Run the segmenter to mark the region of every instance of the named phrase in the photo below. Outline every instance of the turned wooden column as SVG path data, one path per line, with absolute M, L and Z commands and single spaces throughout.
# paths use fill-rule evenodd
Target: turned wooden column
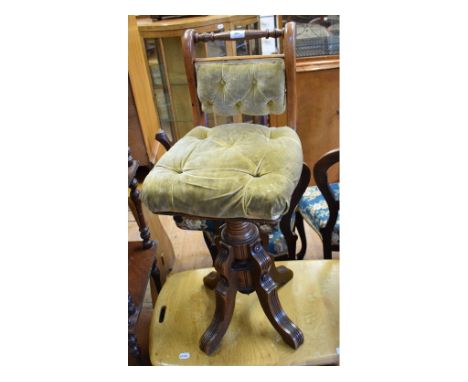
M 258 227 L 253 223 L 245 221 L 227 221 L 221 235 L 220 249 L 214 263 L 215 271 L 205 277 L 204 283 L 208 288 L 215 289 L 216 301 L 216 309 L 211 323 L 199 341 L 201 350 L 208 354 L 212 354 L 218 347 L 231 321 L 235 304 L 236 292 L 248 294 L 256 291 L 262 307 L 267 317 L 286 343 L 296 349 L 304 342 L 303 334 L 287 316 L 280 304 L 277 292 L 278 287 L 289 281 L 293 275 L 292 271 L 284 267 L 277 268 L 268 252 L 266 252 L 261 244 Z

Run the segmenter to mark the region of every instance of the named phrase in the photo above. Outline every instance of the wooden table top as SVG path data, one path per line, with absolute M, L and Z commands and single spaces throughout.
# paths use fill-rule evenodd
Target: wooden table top
M 209 357 L 198 348 L 199 339 L 210 323 L 215 309 L 215 292 L 204 288 L 202 280 L 213 268 L 194 270 L 173 274 L 166 281 L 156 303 L 150 327 L 150 357 L 153 365 L 318 365 L 339 363 L 339 294 L 339 260 L 303 260 L 278 262 L 277 265 L 287 265 L 294 273 L 294 277 L 289 283 L 279 289 L 279 297 L 284 310 L 303 332 L 305 339 L 304 344 L 295 351 L 286 345 L 265 316 L 255 293 L 248 295 L 237 293 L 234 316 L 218 350 Z

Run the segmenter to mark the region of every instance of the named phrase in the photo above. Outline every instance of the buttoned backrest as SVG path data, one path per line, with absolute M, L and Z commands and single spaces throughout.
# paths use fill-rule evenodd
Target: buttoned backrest
M 213 113 L 226 116 L 231 116 L 237 114 L 257 115 L 280 114 L 284 112 L 286 108 L 284 60 L 277 58 L 272 59 L 259 59 L 213 62 L 196 62 L 197 94 L 202 106 L 202 111 L 206 113 Z
M 287 123 L 289 127 L 296 129 L 295 50 L 295 24 L 291 22 L 286 24 L 284 29 L 271 31 L 252 30 L 215 33 L 198 33 L 192 29 L 186 31 L 182 39 L 185 66 L 192 103 L 192 109 L 195 125 L 204 125 L 206 120 L 204 113 L 211 113 L 224 116 L 233 116 L 243 114 L 253 116 L 262 116 L 287 113 Z M 244 40 L 256 38 L 271 38 L 283 38 L 283 54 L 268 55 L 219 57 L 199 58 L 195 57 L 195 43 L 219 40 Z

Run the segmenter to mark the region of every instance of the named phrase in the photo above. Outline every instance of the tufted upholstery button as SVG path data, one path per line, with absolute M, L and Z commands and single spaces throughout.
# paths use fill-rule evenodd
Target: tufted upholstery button
M 235 105 L 237 108 L 240 108 L 242 104 L 242 102 L 241 101 L 237 101 Z
M 241 109 L 244 114 L 253 115 L 282 114 L 286 109 L 285 84 L 284 60 L 279 58 L 265 59 L 258 63 L 253 63 L 248 60 L 241 60 L 222 62 L 196 62 L 197 93 L 200 100 L 211 100 L 212 104 L 202 101 L 202 111 L 228 116 L 236 114 L 240 111 L 235 103 L 238 99 L 243 101 Z M 273 100 L 272 104 L 266 105 L 267 100 Z
M 270 99 L 267 103 L 267 104 L 270 108 L 273 104 L 273 101 L 271 100 Z
M 212 106 L 213 105 L 213 101 L 209 100 L 205 102 L 208 103 L 206 104 Z

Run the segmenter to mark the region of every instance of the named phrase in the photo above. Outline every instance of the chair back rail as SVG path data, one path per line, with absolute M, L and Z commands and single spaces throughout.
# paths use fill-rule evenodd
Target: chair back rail
M 270 30 L 267 29 L 263 30 L 238 30 L 228 31 L 216 33 L 212 32 L 200 33 L 195 32 L 194 39 L 195 37 L 195 42 L 206 42 L 220 40 L 228 41 L 235 40 L 245 40 L 263 38 L 274 38 L 283 37 L 284 33 L 284 29 L 276 29 Z
M 294 22 L 288 22 L 283 29 L 265 30 L 237 30 L 218 33 L 211 32 L 207 33 L 199 33 L 192 29 L 186 30 L 182 38 L 182 44 L 185 67 L 191 99 L 192 112 L 195 125 L 205 125 L 206 120 L 197 93 L 197 80 L 195 66 L 195 62 L 216 61 L 228 61 L 257 59 L 280 58 L 284 60 L 285 68 L 286 96 L 286 107 L 288 126 L 295 130 L 297 117 L 296 88 L 296 52 L 295 47 L 296 31 Z M 226 41 L 233 40 L 242 40 L 257 39 L 260 38 L 283 38 L 283 44 L 284 54 L 259 56 L 214 57 L 206 58 L 196 58 L 195 49 L 195 44 L 201 42 L 206 42 L 220 40 Z

